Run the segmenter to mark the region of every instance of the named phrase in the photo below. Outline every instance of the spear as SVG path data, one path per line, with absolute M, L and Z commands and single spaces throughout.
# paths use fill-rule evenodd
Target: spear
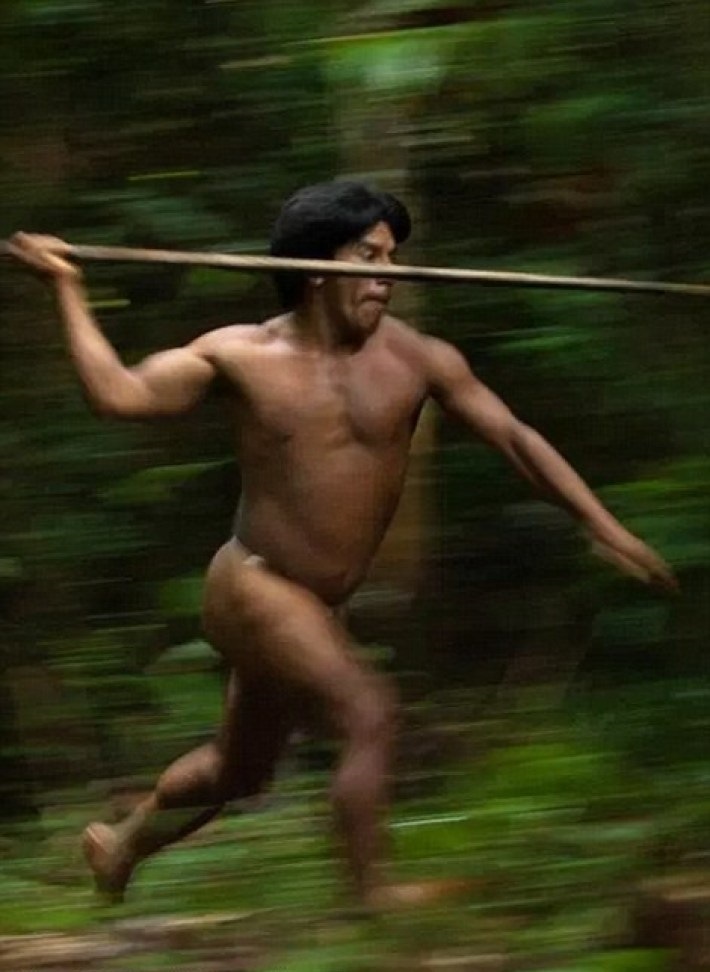
M 62 254 L 79 261 L 107 261 L 127 263 L 138 262 L 206 267 L 246 272 L 272 273 L 276 271 L 303 272 L 313 275 L 330 275 L 399 280 L 413 282 L 465 283 L 483 286 L 603 291 L 677 296 L 710 297 L 710 285 L 698 283 L 647 281 L 627 279 L 552 275 L 512 271 L 499 271 L 423 266 L 359 264 L 351 262 L 218 253 L 85 245 L 70 245 Z M 0 242 L 0 254 L 8 255 L 7 242 Z

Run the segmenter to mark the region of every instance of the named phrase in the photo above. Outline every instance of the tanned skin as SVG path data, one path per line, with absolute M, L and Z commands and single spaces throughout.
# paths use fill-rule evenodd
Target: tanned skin
M 567 510 L 588 532 L 597 551 L 623 571 L 647 583 L 674 591 L 676 582 L 666 563 L 604 508 L 573 469 L 538 433 L 521 421 L 471 371 L 461 353 L 444 341 L 425 336 L 387 313 L 392 281 L 376 278 L 310 278 L 298 309 L 257 325 L 235 325 L 209 332 L 185 347 L 154 354 L 132 369 L 124 366 L 89 312 L 80 270 L 63 256 L 67 245 L 55 238 L 17 233 L 12 242 L 14 256 L 52 281 L 70 354 L 89 405 L 98 414 L 119 419 L 147 420 L 182 414 L 195 407 L 218 377 L 225 387 L 243 483 L 235 533 L 214 556 L 206 576 L 203 618 L 205 635 L 231 668 L 223 719 L 215 739 L 180 758 L 162 774 L 152 795 L 120 826 L 92 823 L 84 833 L 84 849 L 100 890 L 120 899 L 135 866 L 154 851 L 205 824 L 230 800 L 256 795 L 268 786 L 286 740 L 308 711 L 316 711 L 342 739 L 342 754 L 332 782 L 332 801 L 352 890 L 359 902 L 379 908 L 407 896 L 406 887 L 387 884 L 383 872 L 383 818 L 396 719 L 394 690 L 352 653 L 338 611 L 364 578 L 396 508 L 402 490 L 413 435 L 422 406 L 430 398 L 509 460 L 540 494 Z M 334 254 L 333 258 L 389 266 L 396 252 L 390 227 L 382 221 Z

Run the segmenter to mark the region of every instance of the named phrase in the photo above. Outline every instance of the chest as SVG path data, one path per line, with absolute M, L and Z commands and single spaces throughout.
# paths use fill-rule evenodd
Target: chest
M 410 365 L 391 354 L 364 354 L 332 358 L 306 355 L 266 356 L 240 383 L 241 411 L 246 424 L 261 436 L 278 441 L 293 440 L 319 445 L 334 446 L 356 441 L 369 446 L 386 445 L 411 435 L 424 397 L 422 379 Z

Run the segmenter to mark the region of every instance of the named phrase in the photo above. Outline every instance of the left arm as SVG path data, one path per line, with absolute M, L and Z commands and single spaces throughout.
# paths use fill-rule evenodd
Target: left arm
M 646 582 L 670 589 L 676 589 L 677 583 L 668 565 L 644 543 L 625 529 L 603 505 L 565 459 L 535 430 L 518 419 L 503 401 L 474 376 L 464 358 L 453 346 L 434 338 L 426 338 L 429 392 L 448 414 L 463 421 L 466 426 L 490 445 L 500 451 L 540 494 L 571 513 L 590 533 L 595 551 L 620 569 Z

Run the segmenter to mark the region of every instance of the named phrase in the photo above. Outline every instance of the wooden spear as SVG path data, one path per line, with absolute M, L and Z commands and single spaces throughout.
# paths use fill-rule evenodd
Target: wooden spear
M 337 261 L 270 257 L 266 256 L 83 245 L 71 245 L 65 254 L 78 261 L 140 262 L 209 267 L 218 269 L 266 273 L 278 271 L 305 272 L 311 275 L 334 275 L 360 277 L 376 276 L 380 279 L 448 283 L 466 283 L 486 286 L 606 291 L 677 296 L 710 297 L 710 285 L 695 283 L 683 283 L 607 278 L 548 275 L 524 272 L 475 270 L 438 267 L 395 265 L 384 266 Z M 8 255 L 7 242 L 1 242 L 0 254 Z

